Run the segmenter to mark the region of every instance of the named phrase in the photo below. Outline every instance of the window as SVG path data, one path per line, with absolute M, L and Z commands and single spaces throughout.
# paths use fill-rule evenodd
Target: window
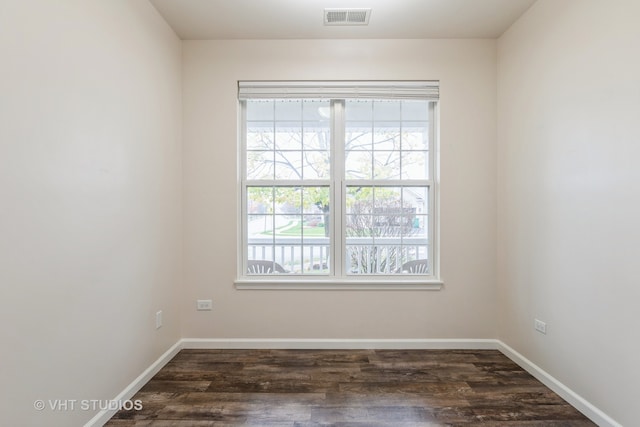
M 238 283 L 278 282 L 283 283 L 370 283 L 381 284 L 426 283 L 437 280 L 436 155 L 436 113 L 439 85 L 435 82 L 339 82 L 297 83 L 239 82 L 242 177 L 241 187 L 242 243 Z

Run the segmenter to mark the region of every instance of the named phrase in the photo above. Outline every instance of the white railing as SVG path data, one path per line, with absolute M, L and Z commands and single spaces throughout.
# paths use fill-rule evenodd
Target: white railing
M 347 259 L 351 263 L 349 272 L 353 274 L 369 273 L 382 274 L 390 274 L 398 272 L 404 262 L 420 259 L 428 259 L 428 240 L 423 237 L 379 237 L 374 239 L 363 237 L 355 237 L 346 239 Z M 274 260 L 286 270 L 292 273 L 327 273 L 330 266 L 330 241 L 328 237 L 313 237 L 301 239 L 296 237 L 279 237 L 251 237 L 248 242 L 248 250 L 247 254 L 249 260 Z
M 250 237 L 248 244 L 248 259 L 253 260 L 274 260 L 289 272 L 296 273 L 300 273 L 303 271 L 316 271 L 320 272 L 328 269 L 329 264 L 330 242 L 328 237 L 315 237 L 302 239 L 293 237 Z

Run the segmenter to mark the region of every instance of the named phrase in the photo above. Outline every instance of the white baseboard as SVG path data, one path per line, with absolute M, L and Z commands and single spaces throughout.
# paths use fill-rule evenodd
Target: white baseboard
M 182 348 L 189 349 L 316 349 L 320 350 L 325 349 L 496 349 L 499 341 L 491 339 L 208 339 L 186 338 L 181 340 Z
M 498 350 L 532 375 L 572 405 L 600 427 L 623 427 L 595 406 L 509 346 L 497 339 L 242 339 L 213 339 L 183 338 L 175 344 L 112 400 L 129 400 L 165 365 L 182 349 L 335 349 L 441 349 Z M 114 410 L 103 410 L 88 422 L 84 427 L 98 427 L 103 425 L 118 411 Z
M 609 416 L 575 392 L 512 348 L 501 341 L 497 340 L 498 345 L 497 349 L 565 400 L 577 409 L 592 421 L 601 427 L 624 427 Z
M 162 355 L 150 366 L 113 399 L 113 401 L 122 401 L 131 399 L 144 385 L 182 349 L 181 339 Z M 100 427 L 107 423 L 116 413 L 117 409 L 112 410 L 102 410 L 95 415 L 90 421 L 86 423 L 84 427 Z

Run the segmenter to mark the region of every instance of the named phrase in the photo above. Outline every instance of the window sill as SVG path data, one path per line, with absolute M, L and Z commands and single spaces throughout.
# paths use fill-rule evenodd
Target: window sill
M 236 290 L 364 290 L 407 291 L 405 290 L 437 291 L 441 290 L 444 284 L 442 280 L 431 279 L 425 280 L 368 280 L 370 281 L 344 279 L 344 280 L 335 279 L 331 280 L 313 279 L 302 279 L 298 280 L 292 279 L 252 279 L 242 278 L 234 281 Z

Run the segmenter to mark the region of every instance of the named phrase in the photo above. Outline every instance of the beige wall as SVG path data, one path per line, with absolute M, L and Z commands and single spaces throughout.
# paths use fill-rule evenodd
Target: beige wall
M 183 337 L 225 338 L 495 338 L 496 283 L 496 170 L 495 151 L 496 129 L 496 40 L 475 40 L 389 41 L 375 40 L 303 41 L 187 41 L 183 43 L 184 75 L 184 180 L 185 284 L 182 294 Z M 236 291 L 233 284 L 236 270 L 238 212 L 237 151 L 237 80 L 275 80 L 336 79 L 371 80 L 436 79 L 441 80 L 442 190 L 442 251 L 441 270 L 446 286 L 439 292 L 411 291 Z M 196 298 L 213 298 L 214 308 L 212 312 L 196 312 Z
M 181 43 L 158 14 L 146 1 L 114 0 L 20 0 L 0 4 L 0 358 L 1 385 L 0 424 L 18 426 L 79 426 L 95 415 L 89 411 L 35 411 L 34 399 L 111 399 L 180 338 L 176 292 L 181 279 Z M 163 309 L 165 326 L 156 332 L 154 318 L 156 310 Z
M 637 387 L 640 377 L 637 360 L 640 350 L 638 306 L 640 291 L 637 268 L 640 257 L 640 166 L 640 57 L 637 52 L 640 45 L 640 1 L 540 0 L 498 41 L 498 154 L 499 272 L 501 319 L 498 337 L 625 426 L 637 425 Z M 536 317 L 548 323 L 547 336 L 535 332 L 532 325 Z
M 640 156 L 640 61 L 638 57 L 640 3 L 629 0 L 540 0 L 498 41 L 484 40 L 180 41 L 147 2 L 123 0 L 22 0 L 0 5 L 0 234 L 0 382 L 12 397 L 1 402 L 2 422 L 17 425 L 78 425 L 94 416 L 89 411 L 33 411 L 34 399 L 110 399 L 180 338 L 499 338 L 624 425 L 634 425 L 635 384 L 640 383 L 637 305 L 640 295 L 634 268 L 639 255 L 640 171 L 635 162 Z M 237 291 L 233 286 L 236 269 L 238 211 L 236 82 L 261 79 L 362 80 L 437 79 L 441 81 L 442 274 L 445 284 L 443 291 Z M 212 298 L 215 306 L 212 312 L 195 312 L 195 299 Z M 532 330 L 535 317 L 549 323 L 546 337 Z M 156 332 L 153 317 L 161 308 L 166 326 Z

